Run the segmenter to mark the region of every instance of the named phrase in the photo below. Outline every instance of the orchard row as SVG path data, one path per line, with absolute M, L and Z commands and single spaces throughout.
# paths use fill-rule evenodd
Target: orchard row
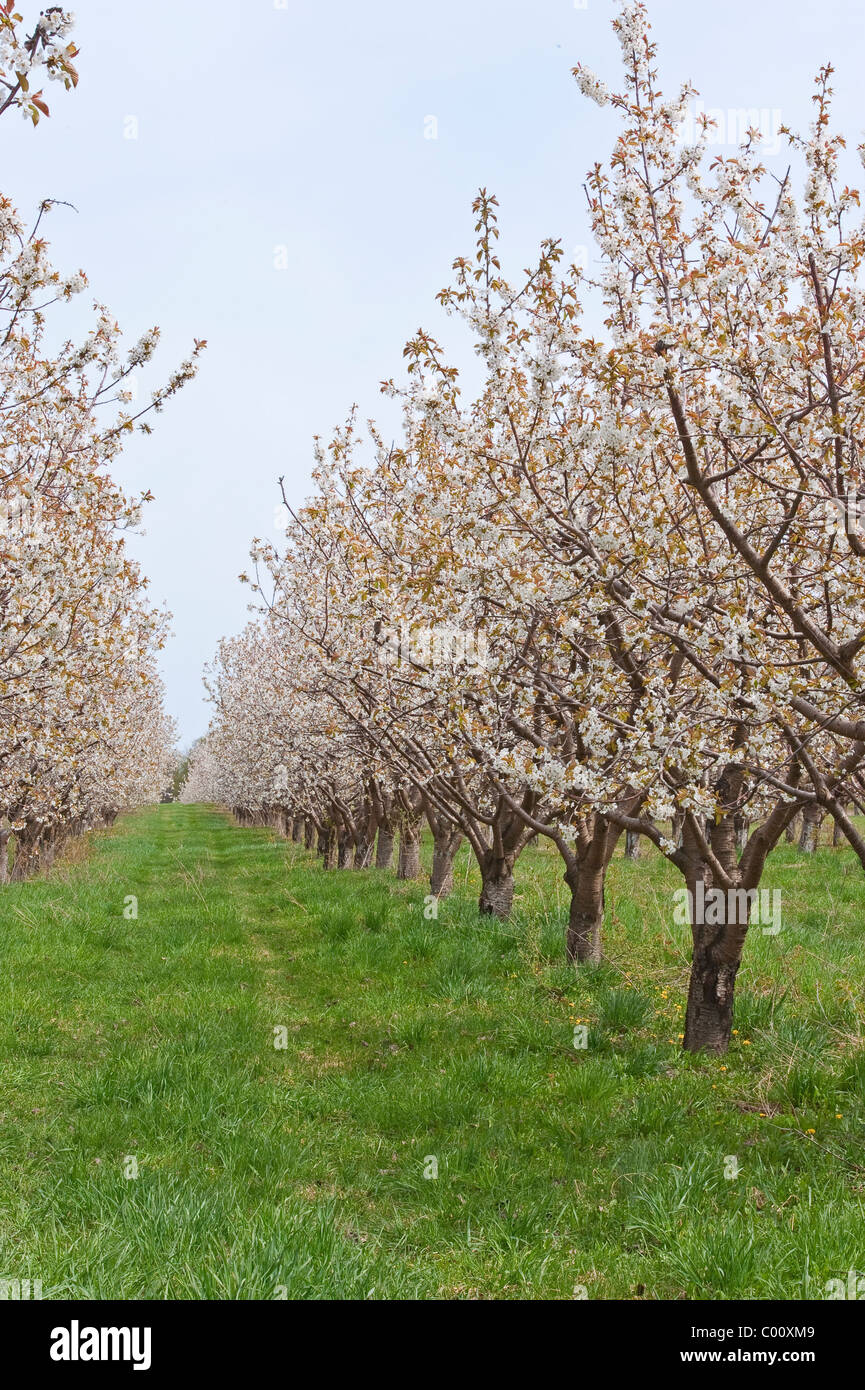
M 508 914 L 516 862 L 529 839 L 546 836 L 558 849 L 571 897 L 567 952 L 576 963 L 601 953 L 605 872 L 621 835 L 646 837 L 677 869 L 692 904 L 710 892 L 728 906 L 709 922 L 692 915 L 693 958 L 684 1047 L 724 1051 L 730 1036 L 735 980 L 767 858 L 798 816 L 812 829 L 827 812 L 865 865 L 865 843 L 857 826 L 865 751 L 865 542 L 858 527 L 865 395 L 865 300 L 860 282 L 865 242 L 857 197 L 842 177 L 843 139 L 830 128 L 830 69 L 817 75 L 814 125 L 804 138 L 786 129 L 790 160 L 776 172 L 762 163 L 756 131 L 725 158 L 712 151 L 705 121 L 690 144 L 681 138 L 694 91 L 661 92 L 645 7 L 627 0 L 614 23 L 624 62 L 619 92 L 581 68 L 575 74 L 585 96 L 613 109 L 619 125 L 612 158 L 592 166 L 586 184 L 596 252 L 589 272 L 568 264 L 552 240 L 518 280 L 504 278 L 495 200 L 483 190 L 474 203 L 476 244 L 438 300 L 472 338 L 477 364 L 461 371 L 434 337 L 421 330 L 405 347 L 406 373 L 383 388 L 402 408 L 398 442 L 351 417 L 317 453 L 313 497 L 291 513 L 284 548 L 256 542 L 249 577 L 262 613 L 237 639 L 223 641 L 208 679 L 216 712 L 210 733 L 195 754 L 186 796 L 233 806 L 240 818 L 276 818 L 315 840 L 327 863 L 368 865 L 376 832 L 381 865 L 399 829 L 401 873 L 414 873 L 423 817 L 435 838 L 434 893 L 447 892 L 455 847 L 467 839 L 482 875 L 481 912 Z
M 63 277 L 51 264 L 41 226 L 51 207 L 46 200 L 28 228 L 8 199 L 0 195 L 0 716 L 0 880 L 24 876 L 49 860 L 68 836 L 113 819 L 121 808 L 160 798 L 174 763 L 175 728 L 164 712 L 155 656 L 164 639 L 166 619 L 147 602 L 144 579 L 125 548 L 124 532 L 136 528 L 146 497 L 128 498 L 111 476 L 111 467 L 133 429 L 150 430 L 144 416 L 164 403 L 195 371 L 192 357 L 133 415 L 129 379 L 150 360 L 159 338 L 155 328 L 125 351 L 118 327 L 105 307 L 96 303 L 93 326 L 80 342 L 72 342 L 63 321 L 63 308 L 88 283 L 82 272 Z M 20 111 L 35 123 L 49 111 L 37 84 L 41 76 L 70 88 L 77 83 L 70 15 L 52 6 L 27 36 L 10 4 L 0 7 L 0 112 Z

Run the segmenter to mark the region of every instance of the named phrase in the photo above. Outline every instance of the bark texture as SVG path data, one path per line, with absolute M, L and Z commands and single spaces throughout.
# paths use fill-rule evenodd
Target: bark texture
M 572 892 L 566 940 L 566 956 L 571 963 L 598 963 L 602 955 L 602 932 L 604 912 L 604 892 L 606 872 L 622 830 L 595 813 L 579 828 L 575 849 L 566 855 L 565 881 Z
M 433 861 L 430 882 L 430 889 L 432 894 L 440 899 L 446 898 L 453 890 L 454 874 L 454 861 L 463 839 L 462 833 L 455 829 L 439 832 L 434 841 Z
M 799 845 L 799 850 L 805 853 L 812 854 L 816 851 L 819 830 L 823 817 L 822 808 L 816 803 L 810 803 L 803 809 Z
M 420 851 L 420 822 L 404 820 L 400 827 L 397 878 L 403 880 L 412 880 L 418 878 L 421 872 Z
M 395 838 L 393 831 L 390 827 L 381 824 L 378 829 L 376 849 L 375 865 L 377 869 L 387 870 L 392 868 Z
M 336 835 L 337 849 L 336 866 L 340 869 L 348 869 L 352 865 L 354 850 L 354 846 L 350 833 L 344 829 L 340 829 Z
M 479 912 L 483 915 L 491 915 L 504 920 L 509 916 L 512 907 L 514 894 L 514 869 L 515 855 L 498 855 L 493 851 L 489 851 L 481 862 L 482 885 L 479 902 Z

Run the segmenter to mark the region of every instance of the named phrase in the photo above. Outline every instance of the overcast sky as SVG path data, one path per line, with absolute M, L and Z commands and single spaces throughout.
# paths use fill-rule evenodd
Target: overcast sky
M 170 704 L 186 744 L 208 726 L 200 674 L 220 638 L 246 622 L 249 592 L 237 582 L 253 535 L 275 537 L 276 478 L 283 473 L 293 501 L 307 495 L 313 434 L 327 434 L 356 401 L 363 415 L 387 419 L 378 382 L 400 372 L 402 344 L 421 324 L 446 337 L 433 295 L 448 281 L 453 257 L 473 249 L 471 198 L 482 183 L 499 197 L 503 270 L 519 271 L 549 234 L 575 249 L 587 241 L 582 180 L 587 167 L 610 150 L 612 115 L 581 98 L 569 72 L 578 61 L 616 83 L 618 50 L 610 28 L 611 0 L 438 0 L 434 3 L 378 0 L 80 0 L 74 4 L 81 82 L 74 94 L 49 84 L 50 118 L 35 131 L 6 118 L 2 188 L 26 216 L 44 196 L 70 201 L 77 211 L 57 208 L 47 226 L 54 260 L 62 270 L 86 269 L 92 294 L 107 304 L 133 339 L 156 322 L 164 332 L 158 362 L 166 375 L 197 336 L 209 341 L 198 379 L 169 404 L 149 439 L 136 439 L 116 471 L 127 488 L 156 494 L 134 548 L 151 580 L 151 596 L 172 611 L 174 636 L 162 660 Z M 864 137 L 865 6 L 858 0 L 651 0 L 650 9 L 667 87 L 691 77 L 708 108 L 760 108 L 769 139 L 781 121 L 804 127 L 810 119 L 811 77 L 821 61 L 834 62 L 837 118 L 853 145 Z M 38 10 L 21 0 L 26 20 Z

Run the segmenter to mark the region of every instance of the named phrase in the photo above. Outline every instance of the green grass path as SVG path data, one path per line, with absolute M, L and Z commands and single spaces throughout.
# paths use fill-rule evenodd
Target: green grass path
M 129 815 L 44 878 L 0 892 L 0 1277 L 41 1279 L 44 1297 L 148 1298 L 443 1297 L 688 1298 L 820 1296 L 824 1280 L 865 1268 L 861 880 L 847 851 L 822 850 L 807 864 L 790 848 L 779 853 L 774 879 L 793 900 L 779 937 L 755 937 L 742 973 L 735 1045 L 726 1060 L 685 1058 L 677 1046 L 686 977 L 686 944 L 668 906 L 675 882 L 660 859 L 613 862 L 607 964 L 577 977 L 562 965 L 560 876 L 554 858 L 538 848 L 527 854 L 513 923 L 478 922 L 466 852 L 458 865 L 458 890 L 433 921 L 424 916 L 425 883 L 399 884 L 389 874 L 323 872 L 309 855 L 261 830 L 240 829 L 214 808 L 169 805 Z M 589 1024 L 588 1048 L 574 1049 L 574 1026 Z

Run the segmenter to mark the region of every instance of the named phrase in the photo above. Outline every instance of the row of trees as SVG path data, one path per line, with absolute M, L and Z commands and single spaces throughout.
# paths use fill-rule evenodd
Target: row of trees
M 159 337 L 155 328 L 124 352 L 120 330 L 105 307 L 96 303 L 92 329 L 77 343 L 64 335 L 62 307 L 88 284 L 83 273 L 63 277 L 51 264 L 41 227 L 52 205 L 45 201 L 28 229 L 8 199 L 0 195 L 0 792 L 0 879 L 23 877 L 49 858 L 68 835 L 113 818 L 122 807 L 159 798 L 173 764 L 174 727 L 164 710 L 155 657 L 164 639 L 166 618 L 148 603 L 141 571 L 126 552 L 123 533 L 137 526 L 145 497 L 128 498 L 108 471 L 134 428 L 150 429 L 145 417 L 193 375 L 195 353 L 138 413 L 132 412 L 130 380 L 151 358 Z M 40 73 L 71 87 L 77 82 L 70 16 L 57 7 L 46 10 L 28 35 L 10 3 L 0 6 L 0 112 L 20 110 L 36 124 L 49 110 L 36 86 Z
M 863 808 L 865 593 L 859 507 L 865 493 L 860 446 L 865 385 L 865 301 L 858 281 L 865 244 L 856 195 L 839 177 L 843 140 L 830 130 L 830 68 L 817 76 L 814 125 L 805 137 L 787 130 L 792 164 L 776 174 L 761 163 L 757 131 L 726 158 L 713 153 L 707 122 L 693 145 L 680 139 L 693 88 L 663 95 L 645 6 L 626 0 L 614 21 L 624 66 L 618 93 L 581 67 L 575 73 L 584 95 L 615 110 L 620 126 L 611 160 L 594 165 L 585 183 L 597 254 L 592 274 L 568 264 L 553 240 L 515 284 L 502 275 L 495 199 L 482 190 L 475 203 L 477 244 L 439 301 L 469 329 L 484 377 L 474 392 L 431 334 L 420 331 L 405 347 L 406 379 L 383 386 L 402 406 L 403 431 L 397 446 L 351 417 L 317 453 L 312 499 L 291 513 L 284 548 L 256 542 L 250 579 L 263 612 L 238 638 L 223 642 L 208 678 L 216 719 L 192 760 L 186 798 L 218 801 L 316 843 L 328 864 L 368 866 L 387 864 L 399 831 L 399 874 L 415 874 L 422 819 L 434 834 L 433 893 L 448 892 L 455 849 L 467 839 L 481 872 L 481 912 L 508 914 L 518 856 L 532 837 L 545 836 L 558 848 L 571 897 L 566 949 L 574 962 L 600 955 L 605 874 L 619 837 L 647 837 L 678 871 L 689 895 L 694 952 L 683 1046 L 721 1051 L 729 1045 L 735 980 L 766 859 L 800 813 L 812 827 L 828 811 L 865 866 L 865 843 L 852 815 Z

